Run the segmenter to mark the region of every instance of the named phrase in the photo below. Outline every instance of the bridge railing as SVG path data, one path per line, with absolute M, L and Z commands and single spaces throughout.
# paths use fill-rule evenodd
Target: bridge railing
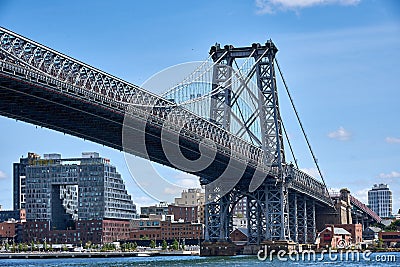
M 324 184 L 302 171 L 298 169 L 293 166 L 288 166 L 289 172 L 290 173 L 289 177 L 291 177 L 289 181 L 289 187 L 320 200 L 322 202 L 330 206 L 333 204 Z
M 375 220 L 375 221 L 380 222 L 381 220 L 380 216 L 377 214 L 367 206 L 356 198 L 354 196 L 350 195 L 350 200 L 351 204 L 355 206 L 361 210 L 366 213 Z

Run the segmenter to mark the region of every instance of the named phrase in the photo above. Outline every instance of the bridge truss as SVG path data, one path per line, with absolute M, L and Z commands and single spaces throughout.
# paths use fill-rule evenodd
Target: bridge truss
M 265 240 L 292 240 L 300 242 L 310 241 L 315 234 L 315 205 L 332 206 L 331 200 L 324 184 L 286 162 L 283 144 L 282 121 L 280 115 L 275 73 L 275 56 L 277 49 L 271 40 L 264 45 L 255 44 L 250 47 L 241 48 L 213 46 L 211 50 L 212 84 L 209 95 L 209 117 L 200 116 L 171 97 L 155 95 L 139 87 L 3 28 L 0 28 L 0 88 L 1 114 L 84 138 L 152 160 L 200 176 L 201 182 L 205 185 L 208 204 L 206 210 L 206 239 L 210 241 L 228 240 L 232 225 L 232 214 L 234 206 L 240 198 L 247 197 L 247 209 L 249 221 L 249 244 L 258 244 Z M 124 145 L 123 135 L 124 118 L 129 118 L 136 124 L 131 127 L 136 129 L 139 122 L 146 126 L 141 130 L 151 129 L 154 140 L 149 144 L 160 149 L 155 131 L 159 129 L 183 138 L 187 145 L 182 147 L 194 155 L 200 153 L 190 147 L 202 145 L 210 151 L 216 151 L 217 158 L 210 169 L 194 170 L 186 166 L 178 166 L 169 160 L 163 153 L 151 154 L 133 145 Z M 70 117 L 46 113 L 44 104 L 62 108 L 69 112 L 75 112 L 79 118 L 72 122 Z M 218 176 L 231 164 L 244 166 L 243 172 L 227 172 L 224 179 Z M 241 74 L 231 70 L 237 59 L 253 60 L 245 63 Z M 37 108 L 32 112 L 18 100 L 29 97 L 31 108 Z M 98 122 L 112 124 L 98 131 L 92 130 L 99 126 Z M 242 98 L 252 107 L 243 112 Z M 232 77 L 236 77 L 238 86 L 233 90 Z M 193 102 L 201 98 L 196 96 Z M 176 90 L 168 93 L 174 94 Z

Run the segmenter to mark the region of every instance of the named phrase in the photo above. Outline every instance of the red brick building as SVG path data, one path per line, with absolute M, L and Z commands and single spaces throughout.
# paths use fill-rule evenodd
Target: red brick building
M 334 227 L 337 227 L 342 228 L 351 233 L 351 243 L 353 244 L 357 244 L 362 242 L 363 241 L 362 236 L 362 224 L 335 224 Z
M 331 226 L 326 227 L 323 231 L 320 232 L 317 238 L 319 242 L 319 246 L 320 248 L 324 248 L 329 247 L 334 249 L 339 248 L 344 248 L 351 244 L 351 233 L 342 228 L 331 225 Z
M 174 219 L 177 220 L 182 220 L 185 222 L 198 222 L 200 221 L 198 217 L 198 206 L 182 206 L 172 205 L 168 205 L 168 214 L 170 215 L 174 215 Z
M 17 223 L 12 221 L 8 222 L 4 222 L 0 223 L 0 238 L 4 240 L 7 239 L 12 239 L 15 237 L 16 233 L 16 229 Z
M 130 222 L 122 220 L 87 220 L 85 221 L 79 221 L 75 222 L 75 229 L 61 230 L 49 230 L 49 222 L 35 222 L 29 221 L 25 224 L 24 228 L 23 241 L 28 243 L 32 242 L 44 242 L 56 244 L 84 244 L 89 241 L 95 244 L 102 244 L 127 239 L 129 238 L 130 226 Z
M 389 232 L 384 232 L 382 231 L 378 233 L 379 238 L 383 241 L 385 246 L 388 247 L 392 246 L 400 242 L 400 233 L 399 231 Z
M 199 223 L 176 221 L 171 220 L 171 217 L 167 216 L 153 216 L 152 218 L 146 218 L 136 219 L 132 221 L 132 230 L 130 233 L 130 240 L 136 240 L 145 238 L 148 239 L 156 240 L 187 239 L 203 239 L 203 225 Z
M 247 243 L 248 237 L 248 229 L 246 228 L 238 228 L 234 230 L 230 233 L 230 238 L 235 244 L 240 245 Z

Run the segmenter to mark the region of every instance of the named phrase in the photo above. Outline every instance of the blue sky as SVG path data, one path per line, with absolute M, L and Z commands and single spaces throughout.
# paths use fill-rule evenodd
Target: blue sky
M 222 1 L 20 1 L 0 1 L 0 25 L 20 34 L 133 83 L 140 85 L 154 74 L 168 67 L 185 62 L 207 59 L 210 46 L 216 43 L 247 46 L 254 42 L 262 43 L 271 38 L 279 49 L 277 56 L 328 185 L 332 188 L 348 187 L 361 200 L 366 201 L 366 192 L 375 183 L 388 183 L 394 194 L 394 209 L 396 213 L 400 206 L 400 107 L 399 103 L 400 95 L 400 5 L 399 1 L 363 0 L 291 0 Z M 81 139 L 21 122 L 0 117 L 0 203 L 5 208 L 12 208 L 12 164 L 29 151 L 41 154 L 55 152 L 61 153 L 65 157 L 76 157 L 83 151 L 98 151 L 103 156 L 111 159 L 123 176 L 129 191 L 137 204 L 142 205 L 156 202 L 140 190 L 128 170 L 122 153 Z M 300 167 L 311 172 L 315 170 L 282 87 L 280 86 L 282 115 L 293 142 Z M 164 176 L 168 176 L 178 184 L 192 186 L 198 184 L 193 177 L 167 169 L 157 168 Z M 176 192 L 167 192 L 162 198 L 171 202 Z M 150 175 L 139 167 L 135 175 Z

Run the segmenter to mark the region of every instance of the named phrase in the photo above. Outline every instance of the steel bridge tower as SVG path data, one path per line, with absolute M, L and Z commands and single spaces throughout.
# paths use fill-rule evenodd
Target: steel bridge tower
M 210 120 L 229 131 L 230 130 L 232 101 L 235 97 L 230 84 L 233 75 L 232 64 L 235 59 L 253 57 L 255 63 L 245 79 L 246 82 L 251 78 L 257 82 L 257 92 L 255 96 L 257 103 L 257 107 L 249 119 L 243 122 L 248 131 L 251 123 L 258 118 L 261 130 L 261 137 L 257 145 L 262 148 L 266 157 L 264 164 L 272 169 L 255 189 L 252 181 L 244 183 L 238 183 L 231 191 L 217 199 L 208 197 L 215 192 L 208 192 L 206 185 L 206 199 L 208 196 L 205 212 L 205 242 L 228 242 L 230 233 L 233 229 L 232 219 L 234 206 L 242 197 L 247 197 L 248 245 L 259 245 L 266 241 L 293 241 L 303 243 L 315 240 L 315 203 L 303 195 L 289 192 L 287 184 L 292 175 L 286 166 L 282 132 L 282 120 L 280 114 L 275 72 L 275 56 L 278 50 L 271 40 L 264 45 L 254 44 L 250 47 L 235 48 L 228 45 L 222 48 L 218 45 L 211 47 L 210 53 L 214 61 L 212 90 L 221 89 L 211 97 Z M 289 205 L 294 208 L 289 211 Z M 244 81 L 243 87 L 247 87 Z

